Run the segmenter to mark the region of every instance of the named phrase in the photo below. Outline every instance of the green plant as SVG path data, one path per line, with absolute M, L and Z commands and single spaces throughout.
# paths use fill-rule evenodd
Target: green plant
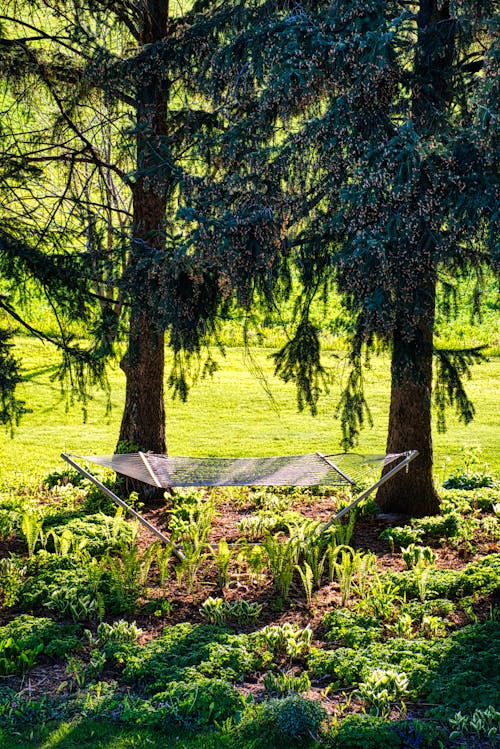
M 351 715 L 347 715 L 341 722 L 335 721 L 333 727 L 331 739 L 328 745 L 332 749 L 402 749 L 400 738 L 390 724 L 382 717 L 360 713 L 356 713 Z M 408 749 L 420 746 L 416 743 L 407 745 Z M 433 749 L 438 749 L 438 743 Z
M 76 486 L 80 485 L 84 480 L 82 474 L 68 466 L 67 468 L 60 470 L 54 470 L 47 474 L 42 480 L 42 485 L 48 489 L 65 486 L 69 484 Z
M 300 539 L 300 555 L 299 572 L 302 565 L 304 569 L 305 576 L 301 573 L 303 583 L 307 582 L 307 576 L 312 577 L 312 587 L 319 588 L 326 564 L 328 551 L 328 543 L 325 542 L 325 538 L 318 532 L 321 524 L 316 521 L 304 523 L 302 527 L 302 538 L 295 533 L 294 536 Z M 304 584 L 305 591 L 307 596 L 306 584 Z M 310 603 L 310 595 L 307 602 Z M 309 572 L 306 571 L 308 567 Z
M 500 733 L 500 712 L 491 705 L 484 709 L 478 709 L 470 716 L 464 715 L 459 711 L 453 717 L 449 719 L 449 723 L 453 730 L 450 735 L 450 739 L 456 740 L 468 734 L 475 734 L 478 738 L 485 737 L 496 744 L 496 740 Z
M 45 617 L 35 617 L 27 615 L 20 615 L 4 626 L 0 628 L 0 673 L 4 675 L 23 673 L 34 665 L 42 654 L 47 657 L 63 657 L 67 654 L 81 647 L 74 628 L 66 625 L 60 625 Z
M 275 489 L 265 488 L 251 490 L 250 499 L 256 508 L 261 508 L 265 510 L 272 510 L 281 514 L 289 508 L 293 498 L 290 493 L 279 491 L 279 487 Z
M 213 558 L 217 571 L 218 585 L 222 591 L 227 586 L 229 578 L 229 569 L 232 557 L 232 552 L 225 538 L 219 540 L 217 550 L 210 546 L 210 552 Z
M 190 491 L 176 496 L 176 505 L 169 512 L 171 516 L 170 524 L 171 538 L 174 543 L 179 543 L 184 557 L 175 567 L 175 572 L 179 585 L 186 578 L 189 590 L 193 589 L 197 579 L 198 572 L 203 561 L 207 558 L 208 538 L 215 510 L 214 499 L 205 500 L 199 492 Z
M 384 633 L 384 629 L 380 622 L 376 617 L 368 615 L 363 615 L 346 609 L 336 608 L 327 613 L 323 619 L 323 624 L 326 630 L 326 637 L 328 641 L 333 641 L 351 647 L 358 647 L 366 645 L 371 642 L 382 640 Z
M 300 565 L 296 565 L 296 569 L 298 572 L 302 582 L 306 598 L 307 605 L 310 606 L 312 602 L 312 598 L 314 585 L 314 576 L 313 571 L 305 559 Z
M 242 741 L 244 746 L 251 746 L 257 749 L 268 749 L 272 747 L 307 746 L 310 741 L 317 739 L 326 716 L 326 712 L 319 702 L 308 699 L 301 695 L 293 694 L 283 698 L 272 698 L 256 705 L 249 705 L 236 729 L 236 737 Z
M 427 584 L 429 579 L 430 573 L 428 567 L 419 567 L 415 569 L 415 576 L 418 592 L 419 597 L 421 602 L 425 601 L 427 593 Z
M 292 659 L 300 658 L 309 652 L 311 646 L 313 633 L 309 625 L 302 629 L 287 622 L 282 625 L 272 625 L 264 627 L 254 635 L 257 641 L 263 643 L 276 655 L 287 655 Z
M 334 576 L 337 580 L 339 585 L 341 596 L 341 605 L 345 606 L 350 595 L 354 573 L 356 569 L 356 564 L 355 560 L 356 554 L 352 548 L 347 547 L 337 547 L 332 555 L 332 571 Z
M 402 638 L 411 639 L 414 635 L 412 616 L 407 612 L 401 612 L 397 617 L 394 623 L 387 625 L 388 630 L 397 637 Z
M 0 639 L 0 675 L 5 676 L 17 673 L 23 673 L 35 664 L 38 656 L 43 651 L 43 643 L 39 643 L 35 646 L 31 648 L 24 648 L 11 637 Z
M 102 644 L 109 643 L 119 643 L 136 642 L 142 631 L 134 622 L 130 623 L 124 620 L 119 620 L 110 624 L 102 621 L 97 628 L 97 642 Z
M 151 557 L 156 561 L 160 578 L 160 585 L 164 588 L 170 576 L 170 563 L 174 551 L 175 545 L 171 540 L 170 543 L 154 542 L 150 548 Z
M 21 529 L 27 544 L 29 557 L 33 556 L 37 544 L 43 537 L 42 530 L 44 519 L 40 511 L 32 507 L 28 507 L 23 513 L 21 517 Z
M 206 499 L 199 491 L 186 491 L 175 493 L 175 503 L 168 511 L 170 518 L 170 531 L 173 540 L 203 543 L 207 541 L 215 511 L 215 505 L 213 497 Z
M 234 686 L 223 680 L 198 677 L 194 682 L 173 682 L 163 691 L 155 695 L 150 706 L 157 715 L 154 720 L 162 726 L 177 725 L 191 729 L 208 727 L 239 715 L 243 709 L 245 703 L 243 697 Z M 151 712 L 146 709 L 147 722 L 151 722 Z
M 238 565 L 246 565 L 248 575 L 250 582 L 257 584 L 261 583 L 267 566 L 267 556 L 263 546 L 259 544 L 249 543 L 246 538 L 239 538 L 239 542 L 240 549 L 237 556 Z
M 17 520 L 17 514 L 12 510 L 0 507 L 0 540 L 5 540 L 13 533 Z
M 366 614 L 371 615 L 382 621 L 392 621 L 396 609 L 402 602 L 398 585 L 386 576 L 380 575 L 376 575 L 371 582 L 365 597 L 356 603 L 356 611 L 361 614 Z
M 93 515 L 79 516 L 68 519 L 61 523 L 58 517 L 53 521 L 47 534 L 48 540 L 53 542 L 56 553 L 62 553 L 61 542 L 64 546 L 64 553 L 77 553 L 84 550 L 94 557 L 99 557 L 113 550 L 118 551 L 134 543 L 137 532 L 136 525 L 125 519 L 123 510 L 119 507 L 114 516 L 108 516 L 101 512 Z
M 263 704 L 261 716 L 265 725 L 268 720 L 275 722 L 281 735 L 293 741 L 302 740 L 308 738 L 317 738 L 322 724 L 326 717 L 326 712 L 319 702 L 307 699 L 300 695 L 292 695 L 279 700 L 271 699 Z
M 399 551 L 404 545 L 420 543 L 424 532 L 420 529 L 407 526 L 396 526 L 398 527 L 387 528 L 380 534 L 380 538 L 387 541 L 390 547 L 392 553 L 394 554 L 396 547 Z
M 178 584 L 181 585 L 185 579 L 187 582 L 188 589 L 190 592 L 194 589 L 197 579 L 199 570 L 202 564 L 208 556 L 204 550 L 207 544 L 193 537 L 192 544 L 186 540 L 182 542 L 182 550 L 183 558 L 174 567 L 175 572 Z
M 443 482 L 444 489 L 453 489 L 472 490 L 485 487 L 492 487 L 496 486 L 495 480 L 489 471 L 489 466 L 481 458 L 481 447 L 477 445 L 475 446 L 469 446 L 461 448 L 461 452 L 463 459 L 463 465 L 455 470 L 454 473 Z
M 376 566 L 377 558 L 375 554 L 370 552 L 366 553 L 356 552 L 353 560 L 355 576 L 355 582 L 352 588 L 356 595 L 361 599 L 367 596 L 376 573 Z
M 351 541 L 358 515 L 358 508 L 353 508 L 344 519 L 337 520 L 330 528 L 328 532 L 332 543 L 337 546 L 349 546 Z M 348 505 L 352 498 L 346 497 L 345 501 Z M 341 509 L 343 503 L 340 503 L 338 509 Z
M 255 515 L 249 515 L 242 518 L 238 525 L 239 532 L 243 534 L 250 540 L 260 539 L 267 533 L 285 532 L 292 528 L 300 527 L 305 520 L 304 516 L 300 513 L 292 511 L 286 511 L 282 513 L 278 513 L 273 510 L 271 511 L 261 511 Z
M 270 671 L 264 675 L 263 683 L 265 690 L 271 697 L 285 697 L 294 694 L 298 694 L 309 691 L 311 684 L 307 672 L 303 672 L 299 675 L 296 675 L 284 672 L 280 672 L 276 674 Z
M 3 600 L 3 606 L 8 607 L 13 606 L 16 602 L 20 593 L 26 573 L 26 567 L 22 559 L 16 556 L 11 556 L 0 559 L 0 590 Z
M 359 683 L 357 692 L 362 700 L 374 710 L 376 715 L 387 717 L 390 711 L 391 705 L 402 697 L 406 695 L 408 691 L 408 678 L 406 673 L 393 670 L 375 669 L 366 677 L 364 682 Z
M 74 622 L 81 622 L 88 621 L 97 617 L 101 617 L 103 613 L 103 608 L 99 596 L 91 593 L 83 593 L 77 589 L 68 589 L 64 587 L 59 587 L 52 590 L 49 600 L 45 604 L 46 608 L 52 611 L 61 618 L 67 615 L 71 616 Z
M 74 621 L 85 621 L 97 617 L 102 618 L 104 611 L 103 587 L 104 563 L 93 558 L 84 551 L 77 557 L 60 557 L 40 551 L 32 561 L 37 564 L 37 576 L 28 576 L 19 592 L 19 603 L 26 608 L 42 606 L 54 611 L 59 617 L 71 616 Z
M 424 547 L 416 545 L 412 543 L 407 547 L 401 549 L 403 559 L 406 563 L 407 569 L 411 569 L 422 566 L 427 567 L 434 566 L 436 558 L 436 556 L 432 549 L 428 546 Z
M 457 512 L 453 511 L 443 515 L 439 515 L 413 519 L 412 522 L 414 529 L 420 531 L 423 537 L 436 539 L 449 538 L 459 536 L 464 522 Z
M 286 538 L 279 535 L 276 536 L 266 533 L 262 545 L 267 555 L 268 563 L 272 578 L 278 594 L 286 601 L 289 596 L 289 592 L 298 559 L 299 551 L 299 544 L 295 538 Z
M 215 598 L 209 597 L 202 605 L 200 609 L 200 614 L 212 624 L 224 624 L 230 622 L 234 622 L 240 624 L 245 624 L 254 623 L 260 615 L 262 610 L 262 605 L 255 603 L 250 603 L 244 600 L 227 601 L 220 598 Z
M 422 618 L 420 627 L 422 636 L 431 639 L 444 635 L 446 631 L 446 624 L 442 618 L 434 615 L 426 614 Z
M 105 578 L 106 588 L 105 601 L 109 610 L 115 613 L 125 613 L 135 611 L 138 599 L 143 589 L 152 560 L 152 555 L 149 549 L 142 553 L 135 543 L 122 549 L 119 556 L 108 554 L 105 559 Z

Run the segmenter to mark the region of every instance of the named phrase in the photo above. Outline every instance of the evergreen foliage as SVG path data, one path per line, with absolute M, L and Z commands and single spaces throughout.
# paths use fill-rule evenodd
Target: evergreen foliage
M 473 299 L 479 300 L 484 264 L 498 269 L 498 200 L 496 107 L 498 47 L 493 3 L 417 2 L 348 1 L 329 4 L 306 2 L 297 7 L 253 3 L 231 19 L 239 24 L 213 57 L 204 91 L 226 118 L 226 128 L 217 146 L 217 181 L 198 178 L 188 184 L 182 216 L 191 232 L 185 251 L 219 272 L 246 308 L 259 296 L 273 305 L 285 291 L 292 273 L 302 290 L 296 305 L 296 325 L 290 341 L 276 357 L 276 373 L 297 383 L 299 404 L 314 408 L 325 385 L 317 337 L 309 321 L 311 298 L 327 294 L 335 282 L 355 323 L 350 354 L 351 371 L 340 405 L 344 449 L 354 444 L 369 412 L 363 393 L 362 365 L 367 352 L 383 343 L 392 350 L 392 398 L 387 451 L 417 448 L 422 455 L 405 490 L 408 506 L 397 508 L 414 514 L 436 511 L 438 499 L 432 482 L 431 402 L 436 294 L 441 277 L 449 289 L 453 276 L 471 272 L 478 280 Z M 461 381 L 481 352 L 469 350 L 461 352 L 438 352 L 436 401 L 441 428 L 445 404 L 453 404 L 466 423 L 474 413 Z M 384 486 L 385 500 L 402 489 L 397 483 Z

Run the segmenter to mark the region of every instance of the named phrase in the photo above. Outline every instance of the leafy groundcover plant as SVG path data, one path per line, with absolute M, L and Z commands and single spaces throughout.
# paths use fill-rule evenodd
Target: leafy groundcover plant
M 196 551 L 191 570 L 180 573 L 173 549 L 152 544 L 121 516 L 82 512 L 87 497 L 69 498 L 55 488 L 29 498 L 43 522 L 34 544 L 22 529 L 23 505 L 9 500 L 10 528 L 0 566 L 0 593 L 4 625 L 0 626 L 0 733 L 2 747 L 42 746 L 65 725 L 80 746 L 94 746 L 84 732 L 104 731 L 126 746 L 176 746 L 197 749 L 277 749 L 291 746 L 328 749 L 441 749 L 493 747 L 498 740 L 498 713 L 500 632 L 498 610 L 500 555 L 496 549 L 498 489 L 444 490 L 442 516 L 412 520 L 394 531 L 392 550 L 380 536 L 380 524 L 371 514 L 359 515 L 347 538 L 330 537 L 320 542 L 310 519 L 311 498 L 288 494 L 287 512 L 294 512 L 293 522 L 277 531 L 265 530 L 257 540 L 239 534 L 240 515 L 228 523 L 228 491 L 205 499 L 201 492 L 182 496 L 160 517 L 182 547 Z M 37 684 L 38 668 L 46 675 L 56 664 L 60 679 L 42 693 L 25 689 L 26 680 Z M 265 512 L 266 491 L 237 498 L 243 513 Z M 309 569 L 312 584 L 305 586 L 303 576 Z M 269 492 L 271 508 L 280 498 Z

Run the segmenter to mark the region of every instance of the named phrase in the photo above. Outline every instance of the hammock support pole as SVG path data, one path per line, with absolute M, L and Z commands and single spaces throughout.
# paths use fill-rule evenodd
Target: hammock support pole
M 160 540 L 166 544 L 171 544 L 171 539 L 164 534 L 141 515 L 100 481 L 95 476 L 78 464 L 70 457 L 62 452 L 61 457 L 82 475 L 89 480 L 107 496 L 120 506 L 151 532 L 157 536 Z M 173 551 L 181 561 L 185 558 L 183 553 L 178 549 L 174 547 Z
M 383 475 L 379 480 L 370 487 L 364 491 L 352 502 L 337 513 L 319 529 L 318 533 L 320 534 L 324 532 L 330 527 L 339 519 L 355 507 L 375 490 L 384 484 L 404 467 L 408 465 L 419 454 L 417 450 L 408 451 L 402 461 L 396 466 Z

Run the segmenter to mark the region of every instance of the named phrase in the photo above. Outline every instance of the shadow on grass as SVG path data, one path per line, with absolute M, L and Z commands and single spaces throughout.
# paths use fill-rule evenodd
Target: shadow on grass
M 27 729 L 10 733 L 0 734 L 0 746 L 5 749 L 171 749 L 230 749 L 232 745 L 229 737 L 223 736 L 219 733 L 198 733 L 189 735 L 185 732 L 162 732 L 142 727 L 127 727 L 91 720 L 47 724 L 34 731 Z

